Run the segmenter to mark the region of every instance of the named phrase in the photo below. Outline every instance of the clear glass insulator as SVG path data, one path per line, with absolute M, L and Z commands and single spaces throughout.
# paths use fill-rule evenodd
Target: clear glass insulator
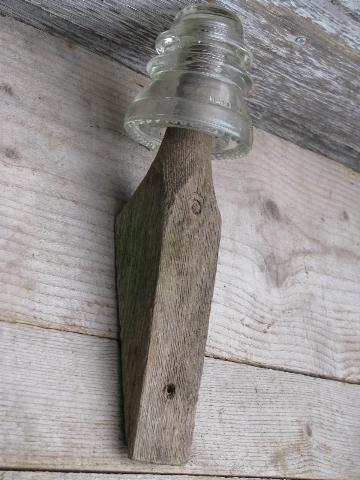
M 157 56 L 151 59 L 146 68 L 152 80 L 150 84 L 142 90 L 129 107 L 125 120 L 125 128 L 128 134 L 138 142 L 151 149 L 157 148 L 161 143 L 166 127 L 173 126 L 196 129 L 208 133 L 216 138 L 214 154 L 216 158 L 239 158 L 250 150 L 252 143 L 252 128 L 243 97 L 247 94 L 252 85 L 251 78 L 247 72 L 252 60 L 252 55 L 244 42 L 242 25 L 237 15 L 232 11 L 210 3 L 187 6 L 178 13 L 170 29 L 160 34 L 156 42 Z

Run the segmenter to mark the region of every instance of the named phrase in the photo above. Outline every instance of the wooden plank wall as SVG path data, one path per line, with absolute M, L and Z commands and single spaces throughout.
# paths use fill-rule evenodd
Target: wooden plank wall
M 360 122 L 358 104 L 360 100 L 360 85 L 358 79 L 360 55 L 359 1 L 319 0 L 221 0 L 222 3 L 235 10 L 243 21 L 247 41 L 255 55 L 252 72 L 255 80 L 255 88 L 248 102 L 250 111 L 258 127 L 283 138 L 360 170 L 360 138 L 358 126 Z M 146 63 L 154 53 L 154 42 L 156 35 L 168 28 L 176 12 L 187 4 L 196 3 L 192 0 L 133 0 L 129 3 L 118 0 L 62 0 L 0 0 L 0 12 L 14 16 L 22 21 L 57 35 L 66 36 L 94 51 L 110 56 L 137 71 L 144 73 Z
M 0 84 L 0 209 L 1 251 L 0 328 L 3 366 L 0 370 L 0 465 L 2 469 L 37 469 L 106 472 L 166 473 L 318 479 L 360 479 L 360 324 L 359 213 L 360 176 L 334 162 L 258 130 L 253 152 L 243 160 L 213 163 L 215 185 L 224 224 L 207 353 L 201 392 L 191 463 L 183 467 L 155 466 L 128 461 L 122 434 L 114 268 L 113 227 L 114 217 L 142 178 L 154 154 L 134 144 L 122 134 L 122 119 L 126 108 L 145 78 L 110 60 L 11 20 L 2 18 L 0 27 L 1 59 Z M 2 474 L 8 480 L 15 473 Z
M 166 475 L 126 474 L 102 474 L 58 472 L 38 472 L 20 471 L 4 471 L 0 473 L 1 480 L 192 480 L 196 477 L 196 480 L 224 480 L 228 477 L 210 476 L 202 476 L 172 475 Z M 235 480 L 259 480 L 259 478 L 239 477 L 231 477 Z M 266 480 L 277 480 L 269 478 Z
M 186 466 L 153 465 L 135 462 L 128 459 L 122 431 L 119 374 L 119 355 L 117 342 L 111 339 L 1 322 L 0 335 L 3 357 L 1 410 L 0 415 L 2 430 L 5 434 L 0 451 L 0 464 L 6 468 L 64 469 L 73 471 L 185 473 L 192 474 L 258 476 L 288 476 L 292 478 L 335 478 L 339 480 L 357 478 L 360 472 L 360 460 L 358 454 L 360 443 L 359 386 L 214 359 L 206 357 L 197 412 L 191 460 Z

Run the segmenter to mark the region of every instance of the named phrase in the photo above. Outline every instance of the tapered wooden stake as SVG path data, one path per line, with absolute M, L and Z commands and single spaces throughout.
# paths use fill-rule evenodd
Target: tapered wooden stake
M 134 459 L 159 463 L 184 464 L 189 458 L 199 386 L 201 378 L 208 327 L 208 322 L 216 269 L 221 227 L 221 221 L 214 192 L 211 169 L 212 138 L 206 134 L 185 129 L 169 128 L 157 155 L 146 176 L 129 202 L 118 217 L 116 225 L 116 250 L 121 338 L 125 428 L 130 456 Z

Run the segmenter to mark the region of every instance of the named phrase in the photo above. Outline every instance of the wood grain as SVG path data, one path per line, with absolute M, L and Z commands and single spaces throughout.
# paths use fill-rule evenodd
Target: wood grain
M 1 425 L 0 464 L 4 469 L 20 468 L 65 469 L 73 471 L 144 472 L 247 476 L 266 476 L 312 479 L 358 479 L 360 475 L 360 386 L 206 358 L 197 411 L 192 454 L 189 464 L 175 467 L 134 462 L 128 459 L 122 433 L 121 404 L 119 400 L 119 360 L 118 343 L 114 340 L 1 322 L 2 367 L 0 371 L 0 421 Z
M 243 23 L 247 40 L 255 56 L 253 71 L 256 86 L 249 100 L 250 113 L 258 127 L 319 153 L 323 154 L 360 171 L 359 149 L 360 141 L 358 127 L 360 120 L 358 105 L 360 99 L 358 73 L 360 63 L 359 2 L 332 0 L 254 0 L 247 2 L 236 0 L 222 0 L 224 4 L 235 10 L 240 16 Z M 36 27 L 58 35 L 65 36 L 97 52 L 111 57 L 140 72 L 145 73 L 145 64 L 154 53 L 154 42 L 157 34 L 168 28 L 176 12 L 194 0 L 132 0 L 130 4 L 119 0 L 105 0 L 100 2 L 91 0 L 68 0 L 60 2 L 56 0 L 0 0 L 0 12 L 13 16 Z
M 176 475 L 168 475 L 124 474 L 75 473 L 57 472 L 51 472 L 9 471 L 2 471 L 0 474 L 0 480 L 194 480 L 194 476 Z M 210 476 L 197 476 L 195 480 L 222 480 L 226 477 Z M 241 477 L 241 480 L 265 480 L 257 478 L 257 479 Z M 236 480 L 240 479 L 240 477 L 232 477 Z M 274 479 L 266 479 L 269 480 L 276 480 Z
M 216 201 L 212 179 L 211 158 L 213 138 L 204 133 L 178 128 L 168 128 L 157 155 L 144 179 L 118 217 L 116 223 L 116 258 L 121 340 L 125 428 L 130 457 L 137 460 L 168 464 L 182 464 L 189 460 L 194 424 L 195 412 L 203 365 L 220 239 L 221 220 Z
M 113 338 L 117 337 L 113 228 L 115 215 L 143 178 L 154 155 L 122 135 L 122 121 L 125 110 L 144 81 L 143 77 L 114 62 L 10 19 L 2 18 L 0 32 L 0 86 L 0 226 L 1 230 L 0 318 L 8 322 L 19 322 Z M 325 158 L 300 148 L 256 129 L 253 152 L 241 161 L 213 162 L 215 190 L 223 220 L 223 228 L 206 353 L 211 356 L 356 382 L 360 382 L 360 210 L 360 176 Z

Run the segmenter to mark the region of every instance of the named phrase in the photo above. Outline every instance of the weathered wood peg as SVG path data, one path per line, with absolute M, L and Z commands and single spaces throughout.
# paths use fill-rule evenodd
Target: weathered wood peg
M 211 169 L 211 155 L 220 158 L 236 158 L 248 152 L 252 142 L 252 130 L 243 99 L 252 82 L 246 71 L 251 61 L 251 56 L 243 41 L 241 22 L 233 12 L 211 4 L 188 6 L 178 14 L 170 30 L 159 35 L 156 44 L 158 55 L 148 63 L 148 70 L 153 81 L 137 97 L 130 107 L 125 120 L 125 128 L 132 138 L 151 149 L 160 146 L 157 155 L 146 176 L 117 219 L 116 226 L 116 255 L 121 339 L 125 429 L 130 457 L 137 460 L 160 463 L 181 464 L 189 460 L 197 399 L 202 371 L 220 239 L 221 220 L 214 191 Z

